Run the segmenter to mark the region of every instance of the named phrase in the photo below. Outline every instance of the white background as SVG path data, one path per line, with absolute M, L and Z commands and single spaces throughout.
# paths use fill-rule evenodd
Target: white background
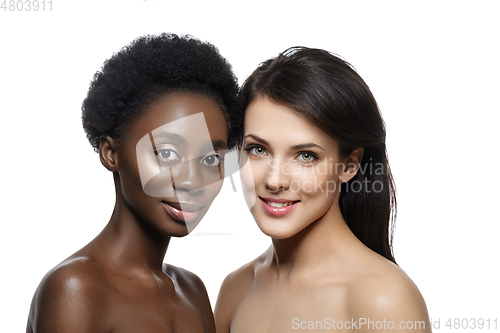
M 208 1 L 74 1 L 52 0 L 52 11 L 24 12 L 0 11 L 0 74 L 1 148 L 0 253 L 1 257 L 0 292 L 0 332 L 24 332 L 32 294 L 46 272 L 91 240 L 107 223 L 115 201 L 112 175 L 104 169 L 86 139 L 82 128 L 80 107 L 92 76 L 110 55 L 140 35 L 164 32 L 192 35 L 215 44 L 232 65 L 241 83 L 259 63 L 292 46 L 299 45 L 322 48 L 339 54 L 352 64 L 372 89 L 387 123 L 389 156 L 398 191 L 399 209 L 394 249 L 397 261 L 417 285 L 425 298 L 431 319 L 440 321 L 442 331 L 450 331 L 444 325 L 448 318 L 500 318 L 499 258 L 499 193 L 498 121 L 500 88 L 499 13 L 497 1 L 350 1 L 249 1 L 244 3 Z M 245 205 L 240 190 L 234 194 L 228 181 L 199 228 L 191 236 L 172 240 L 165 261 L 192 270 L 204 280 L 214 306 L 220 283 L 228 273 L 260 254 L 271 242 L 259 232 Z

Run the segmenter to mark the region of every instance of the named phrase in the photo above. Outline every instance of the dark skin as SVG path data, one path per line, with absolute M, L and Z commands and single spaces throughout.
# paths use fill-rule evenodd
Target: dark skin
M 44 277 L 33 298 L 26 332 L 216 332 L 211 307 L 204 284 L 196 275 L 184 269 L 163 263 L 171 236 L 183 236 L 188 233 L 186 223 L 172 217 L 164 207 L 165 202 L 183 201 L 197 204 L 201 207 L 196 224 L 206 212 L 220 189 L 221 184 L 213 184 L 204 187 L 205 174 L 215 172 L 194 158 L 187 163 L 194 168 L 183 167 L 182 172 L 177 175 L 174 187 L 177 194 L 175 198 L 151 197 L 144 193 L 139 174 L 135 149 L 139 139 L 161 125 L 202 111 L 215 149 L 223 149 L 228 135 L 226 121 L 218 104 L 211 98 L 194 93 L 178 92 L 165 95 L 148 107 L 146 113 L 133 122 L 126 136 L 120 143 L 109 136 L 101 136 L 99 155 L 102 163 L 108 170 L 112 171 L 116 190 L 116 203 L 110 221 L 99 235 L 87 245 L 54 268 Z

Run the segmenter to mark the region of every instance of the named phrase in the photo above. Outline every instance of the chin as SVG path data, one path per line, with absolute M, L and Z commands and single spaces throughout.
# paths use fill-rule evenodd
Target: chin
M 172 237 L 177 237 L 179 238 L 184 237 L 193 232 L 194 230 L 198 225 L 201 221 L 201 217 L 199 221 L 193 221 L 189 223 L 175 222 L 178 223 L 179 228 L 168 234 Z
M 177 225 L 172 227 L 166 228 L 165 228 L 160 232 L 164 235 L 168 237 L 183 237 L 189 234 L 189 232 L 186 226 L 181 224 L 176 223 Z
M 200 221 L 193 221 L 189 223 L 186 223 L 182 221 L 178 221 L 173 220 L 169 221 L 168 226 L 166 225 L 160 229 L 160 232 L 166 236 L 171 237 L 181 238 L 186 236 L 189 234 L 196 228 Z
M 263 233 L 270 237 L 274 239 L 287 239 L 292 237 L 297 234 L 307 226 L 299 226 L 295 225 L 291 219 L 277 219 L 262 217 L 254 217 L 258 226 Z
M 187 230 L 183 232 L 173 233 L 169 234 L 168 236 L 177 238 L 181 238 L 186 236 L 190 233 Z

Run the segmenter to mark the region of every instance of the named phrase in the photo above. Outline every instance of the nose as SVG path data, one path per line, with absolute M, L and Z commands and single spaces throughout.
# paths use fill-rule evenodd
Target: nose
M 185 161 L 178 166 L 178 172 L 173 174 L 173 186 L 176 191 L 184 191 L 189 192 L 193 194 L 205 191 L 203 187 L 209 184 L 204 184 L 204 181 L 202 173 L 201 166 L 198 160 L 196 158 Z
M 287 169 L 287 165 L 281 161 L 277 159 L 270 160 L 269 169 L 265 181 L 266 187 L 270 193 L 276 193 L 280 191 L 288 191 L 290 184 L 289 177 L 289 173 Z

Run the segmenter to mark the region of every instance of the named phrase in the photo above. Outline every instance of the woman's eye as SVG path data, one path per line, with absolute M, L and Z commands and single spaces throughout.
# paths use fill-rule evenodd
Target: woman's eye
M 253 153 L 255 155 L 260 156 L 265 155 L 266 152 L 264 148 L 262 147 L 255 147 L 251 148 L 251 153 Z
M 202 164 L 216 167 L 220 165 L 221 159 L 219 155 L 214 154 L 212 155 L 207 156 L 202 160 Z
M 317 158 L 311 153 L 305 152 L 298 154 L 298 159 L 304 162 L 311 162 L 315 160 Z
M 156 151 L 156 154 L 161 160 L 169 162 L 175 162 L 179 160 L 180 160 L 180 158 L 178 154 L 173 150 L 169 149 L 161 149 Z

